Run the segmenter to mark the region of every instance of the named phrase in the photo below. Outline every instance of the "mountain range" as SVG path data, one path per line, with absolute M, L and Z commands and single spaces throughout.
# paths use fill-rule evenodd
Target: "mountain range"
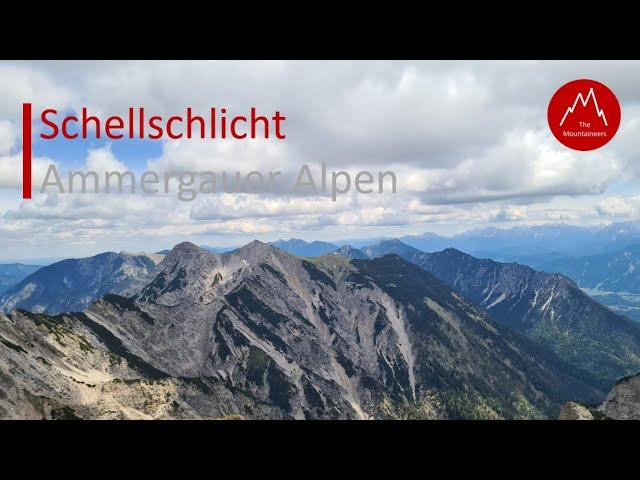
M 519 258 L 518 262 L 528 265 L 537 270 L 554 273 L 560 273 L 567 276 L 573 280 L 586 292 L 596 300 L 618 312 L 640 322 L 640 244 L 633 244 L 621 250 L 615 250 L 588 256 L 548 255 L 537 255 Z
M 496 321 L 424 269 L 394 254 L 368 260 L 349 260 L 330 253 L 309 261 L 257 241 L 231 252 L 216 255 L 187 242 L 176 246 L 144 275 L 138 276 L 127 286 L 128 296 L 105 294 L 82 312 L 54 315 L 17 310 L 0 317 L 0 418 L 341 418 L 544 418 L 558 414 L 561 403 L 572 400 L 594 403 L 604 397 L 593 376 L 568 364 L 548 349 Z
M 536 270 L 552 273 L 561 273 L 573 280 L 594 299 L 621 314 L 640 323 L 640 257 L 640 227 L 634 222 L 595 227 L 577 227 L 563 224 L 526 227 L 517 227 L 510 229 L 487 228 L 470 231 L 449 237 L 428 233 L 400 238 L 405 249 L 411 246 L 417 250 L 431 252 L 454 248 L 481 258 L 488 258 L 505 263 L 517 263 L 529 266 Z M 298 239 L 272 241 L 276 247 L 300 256 L 318 256 L 337 249 L 337 244 L 325 242 L 308 242 Z M 375 253 L 369 251 L 382 241 L 387 242 L 395 239 L 385 238 L 374 240 L 360 240 L 346 241 L 344 248 L 356 248 L 355 254 L 376 257 Z M 230 250 L 202 247 L 217 253 Z
M 447 248 L 454 248 L 479 257 L 487 257 L 495 260 L 520 261 L 523 257 L 544 255 L 585 256 L 618 251 L 640 243 L 640 222 L 626 222 L 607 225 L 589 226 L 576 226 L 565 224 L 550 224 L 534 226 L 520 226 L 504 229 L 492 227 L 477 229 L 446 237 L 431 233 L 399 237 L 402 242 L 423 251 L 437 251 Z
M 268 243 L 282 250 L 295 255 L 306 257 L 312 257 L 321 255 L 335 251 L 339 247 L 335 244 L 321 241 L 316 241 L 308 242 L 304 240 L 295 238 L 291 238 L 287 240 L 282 239 Z M 225 253 L 236 249 L 240 247 L 216 247 L 201 245 L 200 247 L 212 253 Z M 159 253 L 166 253 L 169 251 L 167 250 Z
M 593 300 L 578 288 L 576 284 L 562 275 L 535 271 L 527 266 L 476 258 L 451 248 L 432 253 L 423 252 L 396 240 L 383 240 L 369 246 L 358 249 L 346 245 L 332 252 L 331 256 L 343 256 L 350 260 L 370 259 L 394 254 L 426 270 L 504 325 L 545 346 L 578 369 L 585 370 L 598 379 L 593 385 L 606 391 L 616 379 L 640 370 L 640 327 Z M 45 267 L 26 278 L 0 297 L 0 309 L 8 313 L 16 308 L 36 312 L 57 313 L 84 310 L 94 301 L 109 293 L 128 296 L 153 274 L 163 255 L 139 255 L 107 253 L 85 259 L 72 259 Z M 163 277 L 161 275 L 143 289 L 144 294 L 159 285 Z M 183 271 L 184 281 L 200 281 Z M 232 255 L 228 252 L 220 255 Z
M 619 378 L 640 372 L 640 326 L 595 301 L 563 274 L 538 271 L 524 265 L 477 258 L 450 247 L 438 252 L 424 252 L 393 238 L 358 248 L 319 242 L 311 248 L 331 251 L 320 255 L 294 254 L 257 241 L 235 250 L 218 254 L 186 242 L 159 254 L 106 253 L 83 259 L 70 259 L 36 270 L 0 297 L 1 318 L 0 345 L 8 367 L 0 372 L 0 416 L 53 417 L 63 411 L 84 418 L 215 418 L 233 415 L 249 418 L 541 418 L 556 415 L 562 401 L 597 402 Z M 162 404 L 157 411 L 128 406 L 149 395 Z M 311 254 L 306 241 L 287 241 L 285 247 Z M 175 409 L 155 398 L 154 394 L 169 396 L 180 406 Z M 621 267 L 601 261 L 598 265 L 617 272 Z M 33 395 L 44 400 L 34 407 Z M 110 395 L 118 395 L 117 405 L 111 403 Z M 83 401 L 88 395 L 98 403 Z
M 93 301 L 108 293 L 122 293 L 138 279 L 148 274 L 164 256 L 157 254 L 136 254 L 107 252 L 92 257 L 79 259 L 68 259 L 41 268 L 27 276 L 0 296 L 0 310 L 7 312 L 19 308 L 34 312 L 44 312 L 55 314 L 62 312 L 79 311 L 84 309 Z
M 397 254 L 426 270 L 482 309 L 504 325 L 551 349 L 562 358 L 578 368 L 588 371 L 601 379 L 600 386 L 606 389 L 618 378 L 640 371 L 640 325 L 635 323 L 603 306 L 583 292 L 573 281 L 562 275 L 535 271 L 529 267 L 513 263 L 502 263 L 487 259 L 479 259 L 452 248 L 446 249 L 440 252 L 426 253 L 405 245 L 397 239 L 379 242 L 360 251 L 370 257 L 377 257 L 388 254 Z

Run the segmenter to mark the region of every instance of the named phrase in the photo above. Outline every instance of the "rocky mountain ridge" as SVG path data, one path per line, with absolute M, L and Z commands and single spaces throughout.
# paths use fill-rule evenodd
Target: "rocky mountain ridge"
M 17 310 L 0 318 L 0 415 L 4 418 L 219 418 L 231 415 L 253 418 L 542 418 L 557 415 L 560 404 L 571 399 L 594 403 L 603 397 L 588 375 L 569 366 L 558 357 L 499 324 L 426 271 L 396 256 L 350 261 L 333 254 L 307 261 L 257 241 L 231 253 L 213 254 L 187 243 L 177 245 L 148 274 L 132 283 L 130 297 L 108 294 L 81 313 L 47 315 Z
M 514 263 L 502 263 L 487 259 L 479 259 L 452 248 L 432 253 L 420 252 L 397 241 L 379 241 L 372 253 L 377 256 L 389 253 L 400 253 L 404 258 L 428 271 L 488 313 L 501 323 L 548 347 L 577 368 L 589 371 L 600 378 L 600 387 L 607 390 L 619 378 L 640 371 L 640 325 L 611 311 L 588 296 L 572 281 L 563 275 L 538 272 L 526 266 Z

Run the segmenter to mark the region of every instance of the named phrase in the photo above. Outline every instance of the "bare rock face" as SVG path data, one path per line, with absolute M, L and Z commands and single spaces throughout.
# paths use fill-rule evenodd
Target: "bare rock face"
M 267 405 L 255 405 L 255 400 L 220 383 L 206 384 L 199 379 L 171 376 L 155 367 L 130 351 L 124 343 L 107 329 L 93 322 L 82 313 L 54 316 L 17 311 L 7 315 L 0 315 L 0 419 L 188 419 L 237 417 L 246 405 L 254 408 L 255 415 L 271 418 L 281 418 L 277 410 Z
M 586 407 L 577 403 L 573 402 L 569 402 L 563 405 L 562 405 L 559 417 L 559 420 L 593 420 L 594 418 L 590 410 Z
M 503 326 L 425 270 L 395 255 L 371 260 L 350 260 L 331 254 L 308 261 L 257 241 L 230 253 L 212 254 L 188 243 L 178 245 L 144 276 L 132 284 L 130 296 L 107 294 L 80 313 L 53 315 L 15 311 L 0 317 L 0 418 L 219 418 L 232 417 L 276 419 L 463 418 L 545 418 L 558 415 L 560 404 L 573 399 L 589 403 L 599 402 L 603 395 L 585 376 L 547 350 Z
M 602 404 L 599 409 L 603 414 L 612 419 L 621 420 L 640 420 L 640 375 L 634 375 L 622 379 L 617 382 Z
M 626 377 L 619 380 L 614 386 L 603 402 L 598 407 L 587 407 L 571 402 L 562 406 L 559 419 L 564 420 L 569 420 L 594 419 L 599 420 L 603 419 L 618 420 L 640 420 L 640 374 Z

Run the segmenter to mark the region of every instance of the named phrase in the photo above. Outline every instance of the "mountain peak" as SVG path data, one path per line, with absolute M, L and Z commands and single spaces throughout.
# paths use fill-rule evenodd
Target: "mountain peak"
M 447 254 L 450 255 L 456 255 L 460 256 L 471 257 L 471 255 L 466 254 L 468 253 L 462 252 L 462 251 L 452 247 L 442 249 L 441 253 Z
M 368 259 L 367 255 L 360 250 L 353 247 L 351 245 L 345 244 L 338 249 L 334 252 L 331 253 L 344 257 L 348 259 Z
M 381 240 L 368 247 L 362 248 L 362 252 L 367 256 L 371 258 L 381 257 L 385 255 L 394 254 L 411 261 L 415 257 L 424 253 L 417 249 L 408 245 L 397 239 L 388 239 L 386 240 Z
M 172 250 L 174 252 L 198 252 L 205 251 L 199 247 L 191 242 L 186 241 L 178 244 L 173 247 Z
M 243 248 L 257 248 L 268 247 L 268 245 L 267 244 L 256 239 L 243 246 L 245 247 Z
M 173 264 L 177 262 L 182 263 L 190 263 L 192 258 L 202 255 L 215 255 L 210 253 L 194 244 L 190 242 L 183 242 L 174 246 L 164 258 L 163 261 L 164 264 Z
M 272 245 L 262 242 L 258 240 L 254 240 L 234 251 L 243 255 L 254 254 L 263 254 L 269 251 L 279 250 Z
M 274 252 L 284 253 L 278 248 L 270 244 L 265 243 L 258 240 L 254 240 L 249 243 L 233 251 L 223 254 L 223 258 L 232 258 L 237 257 L 242 259 L 246 262 L 251 263 L 263 257 L 269 253 Z

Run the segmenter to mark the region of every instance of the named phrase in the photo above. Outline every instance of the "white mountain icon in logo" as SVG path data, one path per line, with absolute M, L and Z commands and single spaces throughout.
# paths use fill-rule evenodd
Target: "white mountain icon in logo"
M 570 112 L 573 113 L 579 101 L 580 101 L 583 107 L 586 107 L 590 99 L 592 99 L 594 107 L 598 117 L 602 118 L 604 125 L 608 127 L 608 125 L 604 111 L 598 107 L 597 99 L 593 88 L 590 88 L 587 96 L 583 98 L 582 92 L 579 92 L 572 106 L 568 107 L 565 113 L 560 122 L 560 126 L 562 126 Z

